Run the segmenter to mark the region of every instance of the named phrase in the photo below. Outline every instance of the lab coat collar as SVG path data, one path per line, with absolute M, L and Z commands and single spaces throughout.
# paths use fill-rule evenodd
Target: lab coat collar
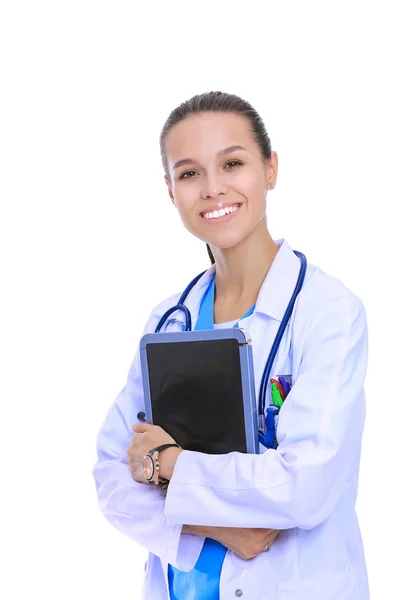
M 282 320 L 288 304 L 293 293 L 299 273 L 300 265 L 300 260 L 295 254 L 285 239 L 274 240 L 274 242 L 279 248 L 265 279 L 259 293 L 255 308 L 254 313 L 262 313 L 278 321 Z M 194 325 L 197 319 L 202 298 L 209 284 L 211 279 L 215 274 L 215 263 L 202 276 L 189 294 L 185 302 L 192 315 L 192 325 Z
M 278 321 L 282 321 L 284 315 L 295 288 L 300 270 L 301 262 L 297 256 L 284 238 L 273 242 L 280 247 L 273 261 L 262 286 L 260 290 L 256 304 L 255 311 L 262 313 Z

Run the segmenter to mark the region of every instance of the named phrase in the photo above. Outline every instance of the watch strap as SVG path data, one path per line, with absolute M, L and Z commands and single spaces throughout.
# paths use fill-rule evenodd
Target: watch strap
M 157 476 L 157 484 L 154 480 L 154 476 L 156 472 L 159 468 L 159 458 L 160 452 L 167 449 L 171 447 L 175 447 L 182 448 L 178 444 L 174 443 L 169 444 L 164 444 L 159 446 L 152 449 L 147 453 L 145 458 L 148 457 L 152 460 L 153 464 L 153 475 L 151 479 L 146 481 L 150 484 L 157 485 L 164 489 L 168 488 L 169 480 Z M 154 461 L 153 456 L 157 451 L 157 455 Z
M 157 451 L 159 453 L 164 450 L 171 447 L 176 447 L 180 448 L 180 446 L 178 444 L 174 443 L 170 444 L 167 444 L 161 445 L 157 447 L 150 450 L 150 451 L 146 454 L 151 455 Z

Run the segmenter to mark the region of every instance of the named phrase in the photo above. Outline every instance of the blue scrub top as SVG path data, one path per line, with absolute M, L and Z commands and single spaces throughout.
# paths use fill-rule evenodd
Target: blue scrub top
M 171 600 L 197 600 L 201 597 L 202 600 L 220 600 L 219 587 L 220 577 L 225 556 L 227 552 L 227 548 L 218 542 L 209 538 L 206 538 L 200 555 L 193 569 L 186 573 L 168 564 L 168 575 L 169 591 Z M 215 281 L 213 277 L 204 295 L 200 306 L 199 315 L 196 323 L 195 330 L 214 329 L 214 311 Z M 244 318 L 252 314 L 254 310 L 254 306 L 242 317 Z M 234 327 L 238 326 L 237 322 Z

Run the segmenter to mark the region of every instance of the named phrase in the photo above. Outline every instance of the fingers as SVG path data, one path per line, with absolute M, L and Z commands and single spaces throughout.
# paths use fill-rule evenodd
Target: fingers
M 252 530 L 250 535 L 251 539 L 251 552 L 256 556 L 264 552 L 269 552 L 271 548 L 276 541 L 280 533 L 280 530 L 272 529 L 262 529 L 258 528 Z
M 265 551 L 268 552 L 277 540 L 279 536 L 280 532 L 281 531 L 275 530 L 274 531 L 270 536 L 269 535 L 266 541 Z
M 154 426 L 152 424 L 144 423 L 140 423 L 138 424 L 132 425 L 132 430 L 136 433 L 144 433 L 151 430 Z
M 272 534 L 272 538 L 275 542 L 277 538 L 278 538 L 280 534 L 280 530 L 274 530 Z

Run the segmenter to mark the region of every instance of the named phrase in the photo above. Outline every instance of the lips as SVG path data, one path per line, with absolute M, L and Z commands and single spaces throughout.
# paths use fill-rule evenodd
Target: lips
M 200 214 L 202 218 L 208 221 L 216 220 L 220 220 L 237 212 L 242 205 L 241 203 L 236 203 L 220 207 L 222 205 L 209 207 L 207 211 L 202 211 Z

